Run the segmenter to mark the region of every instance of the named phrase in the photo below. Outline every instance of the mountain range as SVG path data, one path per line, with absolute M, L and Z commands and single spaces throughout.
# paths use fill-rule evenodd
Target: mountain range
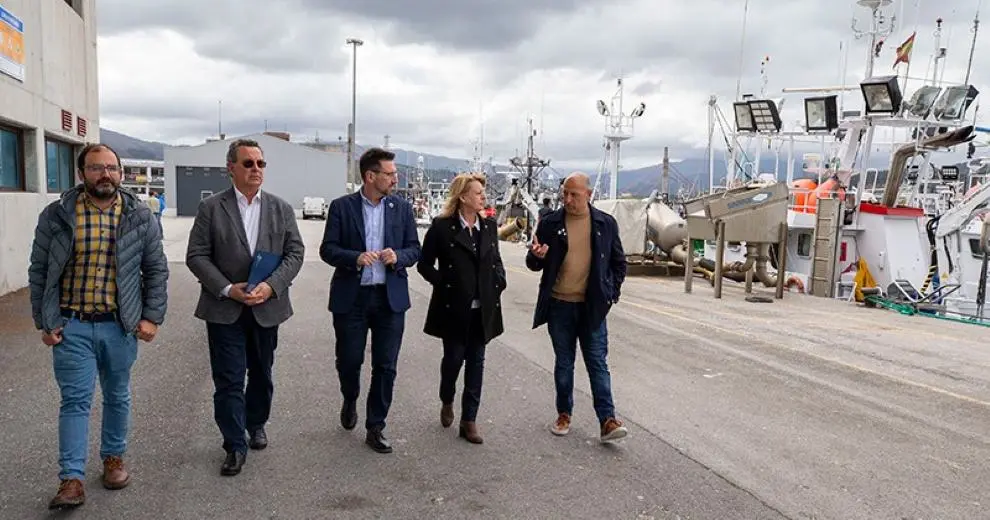
M 401 149 L 393 148 L 401 175 L 408 175 L 415 167 L 419 157 L 423 157 L 426 174 L 430 180 L 448 180 L 458 172 L 466 169 L 471 161 Z M 689 192 L 706 191 L 709 183 L 708 160 L 704 157 L 670 161 L 669 191 L 676 194 L 681 188 Z M 165 143 L 146 141 L 107 129 L 100 129 L 102 140 L 116 150 L 124 158 L 164 161 Z M 618 193 L 639 197 L 646 196 L 660 187 L 663 166 L 657 164 L 636 169 L 620 171 L 618 182 Z M 781 179 L 785 177 L 787 169 L 786 158 L 779 160 L 765 156 L 761 158 L 759 171 L 771 173 L 777 170 Z M 714 166 L 715 185 L 723 184 L 727 169 L 723 155 L 720 151 Z M 888 155 L 878 153 L 870 160 L 870 168 L 885 169 L 888 163 Z M 805 176 L 802 171 L 802 160 L 800 156 L 794 159 L 794 178 L 801 178 Z M 608 187 L 608 179 L 606 173 L 600 181 L 602 187 Z M 507 165 L 497 165 L 500 172 L 512 168 Z M 357 145 L 358 153 L 364 148 Z M 595 172 L 594 168 L 583 171 Z

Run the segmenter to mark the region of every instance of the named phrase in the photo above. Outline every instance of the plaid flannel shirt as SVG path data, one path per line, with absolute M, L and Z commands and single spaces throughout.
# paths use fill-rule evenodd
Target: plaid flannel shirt
M 61 284 L 61 307 L 78 312 L 91 313 L 113 312 L 117 310 L 116 293 L 116 234 L 122 212 L 122 200 L 120 194 L 109 208 L 102 210 L 90 201 L 84 191 L 78 198 L 75 207 L 75 233 L 73 257 L 64 273 Z

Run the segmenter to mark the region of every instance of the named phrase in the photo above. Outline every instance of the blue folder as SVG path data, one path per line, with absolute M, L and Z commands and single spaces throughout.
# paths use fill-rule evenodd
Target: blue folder
M 263 251 L 257 251 L 254 256 L 247 282 L 245 292 L 251 292 L 259 284 L 269 278 L 275 270 L 280 264 L 282 259 L 281 255 Z

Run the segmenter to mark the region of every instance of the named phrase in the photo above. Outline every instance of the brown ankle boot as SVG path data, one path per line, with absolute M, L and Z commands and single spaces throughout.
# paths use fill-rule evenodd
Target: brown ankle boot
M 464 438 L 468 441 L 475 444 L 482 444 L 483 440 L 475 422 L 461 421 L 459 432 L 459 437 Z
M 441 410 L 441 423 L 444 428 L 450 427 L 454 419 L 454 413 L 453 409 L 452 404 L 443 404 Z
M 49 509 L 54 509 L 73 508 L 84 504 L 85 500 L 85 494 L 82 481 L 78 479 L 61 480 L 56 496 L 52 498 L 49 504 Z
M 123 460 L 118 456 L 110 456 L 104 459 L 104 470 L 102 478 L 103 485 L 106 489 L 115 490 L 122 489 L 128 485 L 130 480 L 130 476 L 124 467 Z

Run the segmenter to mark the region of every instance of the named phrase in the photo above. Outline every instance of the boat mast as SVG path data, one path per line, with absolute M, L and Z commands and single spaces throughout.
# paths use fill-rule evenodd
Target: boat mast
M 746 0 L 744 4 L 742 31 L 739 48 L 740 48 L 736 93 L 734 102 L 741 101 L 741 82 L 743 73 L 744 51 L 749 0 Z M 742 175 L 742 171 L 736 171 L 740 168 L 739 163 L 739 154 L 738 129 L 733 126 L 731 141 L 733 144 L 731 158 L 731 165 L 727 166 L 726 185 L 726 189 L 734 179 L 737 174 Z M 710 186 L 710 190 L 714 188 L 714 186 Z
M 965 79 L 963 83 L 965 85 L 969 85 L 970 78 L 978 33 L 980 21 L 979 18 L 980 5 L 978 5 L 972 28 L 973 35 Z
M 867 66 L 864 80 L 872 77 L 875 63 L 877 38 L 885 38 L 894 31 L 896 24 L 896 16 L 891 16 L 888 22 L 881 9 L 889 6 L 893 0 L 858 0 L 857 4 L 871 10 L 870 30 L 861 32 L 856 26 L 856 18 L 853 19 L 852 28 L 855 38 L 859 39 L 868 35 L 870 39 L 870 43 L 867 49 Z M 864 137 L 861 158 L 863 170 L 868 166 L 874 139 L 875 125 L 869 123 Z M 867 176 L 863 173 L 859 178 L 856 206 L 861 202 L 866 185 Z

